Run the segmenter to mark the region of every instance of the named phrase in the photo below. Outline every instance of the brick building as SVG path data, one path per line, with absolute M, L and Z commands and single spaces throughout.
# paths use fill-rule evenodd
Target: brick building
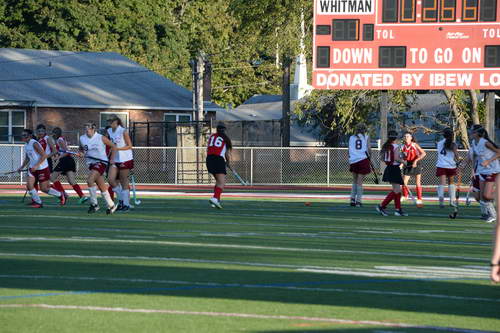
M 134 122 L 156 122 L 169 121 L 184 122 L 193 120 L 191 91 L 117 53 L 109 52 L 95 53 L 89 52 L 46 51 L 22 49 L 0 49 L 0 118 L 0 143 L 11 143 L 18 142 L 23 128 L 33 128 L 40 123 L 44 123 L 49 129 L 56 126 L 61 127 L 71 143 L 75 144 L 85 122 L 92 121 L 102 128 L 106 125 L 106 120 L 113 114 L 117 114 L 130 128 Z M 149 144 L 158 146 L 166 145 L 167 137 L 173 137 L 168 131 L 176 131 L 176 126 L 153 126 L 149 132 Z M 221 108 L 212 103 L 206 103 L 207 118 L 213 118 Z M 136 135 L 147 135 L 144 130 Z

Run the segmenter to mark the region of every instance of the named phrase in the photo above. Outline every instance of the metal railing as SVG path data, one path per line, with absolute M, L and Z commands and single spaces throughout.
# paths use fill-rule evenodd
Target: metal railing
M 240 175 L 244 179 L 251 185 L 302 185 L 327 186 L 351 184 L 352 177 L 349 171 L 348 152 L 347 148 L 294 147 L 290 148 L 274 147 L 237 147 L 232 152 L 232 166 Z M 206 153 L 206 147 L 135 147 L 134 152 L 134 172 L 136 180 L 139 184 L 181 185 L 204 185 L 213 184 L 213 178 L 207 172 L 205 163 Z M 24 154 L 24 149 L 22 145 L 0 145 L 0 173 L 16 169 L 21 165 Z M 436 169 L 437 151 L 428 149 L 426 158 L 421 161 L 423 185 L 437 185 L 437 180 L 435 173 Z M 77 159 L 77 181 L 84 183 L 87 175 L 87 167 L 82 157 Z M 0 176 L 0 183 L 22 183 L 24 179 L 22 174 L 16 174 L 5 176 Z M 377 169 L 380 165 L 379 150 L 373 149 L 372 154 L 373 163 Z M 463 182 L 468 183 L 471 167 L 468 163 L 464 173 Z M 229 171 L 228 176 L 228 184 L 240 184 Z M 374 184 L 373 177 L 369 176 L 365 177 L 365 184 Z M 459 151 L 461 157 L 466 158 L 467 151 Z M 76 151 L 76 146 L 71 148 Z

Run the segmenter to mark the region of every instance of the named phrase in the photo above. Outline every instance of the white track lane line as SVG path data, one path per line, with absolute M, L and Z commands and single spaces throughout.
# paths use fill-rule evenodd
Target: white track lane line
M 154 314 L 179 315 L 199 316 L 243 318 L 255 319 L 286 320 L 301 321 L 334 323 L 338 324 L 359 325 L 421 329 L 449 332 L 468 333 L 492 333 L 489 331 L 474 330 L 448 327 L 434 326 L 416 325 L 401 323 L 392 323 L 384 321 L 360 320 L 353 320 L 333 318 L 299 316 L 277 315 L 269 315 L 242 313 L 210 312 L 174 310 L 150 309 L 133 309 L 121 307 L 108 307 L 88 306 L 66 305 L 32 304 L 0 304 L 0 308 L 34 308 L 56 310 L 80 310 L 95 311 L 116 312 L 131 313 Z

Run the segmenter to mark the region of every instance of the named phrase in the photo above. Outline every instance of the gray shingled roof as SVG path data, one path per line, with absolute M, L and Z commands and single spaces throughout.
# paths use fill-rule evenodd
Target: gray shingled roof
M 192 95 L 191 91 L 117 53 L 111 52 L 82 52 L 48 51 L 21 49 L 5 49 L 0 49 L 0 99 L 11 100 L 35 100 L 39 106 L 98 108 L 128 108 L 182 110 L 192 110 Z M 207 110 L 217 110 L 222 109 L 215 104 L 206 105 Z
M 282 102 L 281 95 L 255 95 L 233 110 L 226 110 L 217 112 L 217 120 L 226 121 L 238 121 L 281 120 L 282 118 Z M 290 138 L 291 144 L 296 146 L 309 145 L 318 146 L 323 145 L 318 139 L 318 130 L 300 126 L 294 121 L 292 116 L 290 130 Z M 292 101 L 292 108 L 295 101 Z

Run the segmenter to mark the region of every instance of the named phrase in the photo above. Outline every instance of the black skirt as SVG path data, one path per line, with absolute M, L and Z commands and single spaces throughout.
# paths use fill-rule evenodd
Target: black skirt
M 208 155 L 206 159 L 206 163 L 209 174 L 210 173 L 214 175 L 219 174 L 227 174 L 226 169 L 226 164 L 225 160 L 222 156 L 212 155 Z
M 64 157 L 60 158 L 58 163 L 54 170 L 54 172 L 59 172 L 64 175 L 68 172 L 76 172 L 76 164 L 72 156 L 64 156 Z
M 396 165 L 390 165 L 385 168 L 382 180 L 385 182 L 393 183 L 403 185 L 403 181 L 400 168 Z

